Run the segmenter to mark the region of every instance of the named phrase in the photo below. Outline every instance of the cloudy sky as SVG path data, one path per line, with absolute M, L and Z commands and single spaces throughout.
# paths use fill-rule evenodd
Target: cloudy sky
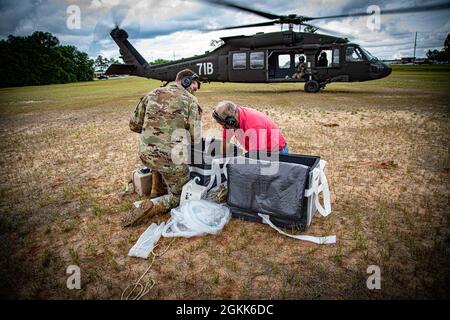
M 59 38 L 62 44 L 74 45 L 94 58 L 99 54 L 109 57 L 119 57 L 118 48 L 109 36 L 109 30 L 118 24 L 130 33 L 130 41 L 149 62 L 157 58 L 176 59 L 201 54 L 210 49 L 211 40 L 226 36 L 280 31 L 281 26 L 250 28 L 210 32 L 202 32 L 198 30 L 268 21 L 256 15 L 206 3 L 198 0 L 31 0 L 0 0 L 0 38 L 5 38 L 9 35 L 28 35 L 37 30 L 50 32 Z M 367 17 L 317 21 L 316 25 L 345 34 L 352 41 L 360 44 L 381 59 L 390 59 L 413 55 L 414 34 L 418 31 L 417 57 L 424 57 L 428 49 L 441 49 L 446 37 L 450 30 L 450 9 L 423 13 L 382 16 L 379 30 L 370 30 L 367 26 Z M 432 4 L 443 0 L 409 0 L 395 1 L 377 0 L 373 1 L 361 0 L 266 0 L 256 1 L 232 0 L 232 2 L 263 11 L 278 14 L 298 14 L 306 16 L 321 16 L 364 11 L 371 5 L 378 5 L 381 10 L 402 7 Z

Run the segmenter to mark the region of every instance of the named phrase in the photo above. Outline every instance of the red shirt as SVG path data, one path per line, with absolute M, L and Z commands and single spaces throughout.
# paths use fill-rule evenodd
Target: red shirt
M 238 111 L 239 113 L 239 129 L 223 129 L 223 141 L 228 141 L 235 135 L 237 139 L 247 152 L 253 150 L 274 151 L 278 151 L 286 146 L 286 142 L 284 137 L 276 124 L 265 114 L 250 108 L 243 107 L 239 107 Z

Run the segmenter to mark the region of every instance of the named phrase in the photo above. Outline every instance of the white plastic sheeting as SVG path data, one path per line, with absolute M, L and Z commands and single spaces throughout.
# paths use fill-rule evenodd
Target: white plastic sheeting
M 179 207 L 171 210 L 171 217 L 167 222 L 163 230 L 162 235 L 165 237 L 188 237 L 199 236 L 207 234 L 218 234 L 229 221 L 231 217 L 231 213 L 229 207 L 205 200 L 191 200 L 185 202 Z
M 147 259 L 161 236 L 168 237 L 189 237 L 200 236 L 208 234 L 218 234 L 229 221 L 231 217 L 230 209 L 226 206 L 205 200 L 187 200 L 179 207 L 171 210 L 171 216 L 169 220 L 158 225 L 154 223 L 144 232 L 127 255 Z
M 137 242 L 130 250 L 128 254 L 130 256 L 132 256 L 147 259 L 150 254 L 154 248 L 161 236 L 165 224 L 164 222 L 159 225 L 152 223 L 140 237 Z

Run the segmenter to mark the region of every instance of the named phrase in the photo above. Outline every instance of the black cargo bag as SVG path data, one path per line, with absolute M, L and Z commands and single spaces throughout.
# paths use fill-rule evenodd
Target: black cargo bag
M 227 185 L 228 189 L 227 204 L 231 209 L 233 216 L 256 222 L 261 222 L 275 226 L 304 231 L 310 226 L 313 215 L 317 212 L 324 216 L 328 215 L 331 211 L 329 190 L 327 181 L 323 170 L 326 162 L 316 156 L 292 155 L 278 155 L 278 161 L 260 160 L 240 157 L 230 158 L 226 166 Z M 319 194 L 323 192 L 323 205 L 319 202 Z M 269 169 L 271 164 L 273 168 Z

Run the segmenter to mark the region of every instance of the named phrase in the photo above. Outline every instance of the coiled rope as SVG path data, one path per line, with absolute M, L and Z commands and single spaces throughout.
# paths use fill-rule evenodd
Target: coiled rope
M 154 279 L 150 278 L 144 285 L 141 281 L 147 274 L 150 270 L 154 263 L 157 257 L 162 257 L 168 250 L 172 244 L 176 239 L 173 239 L 162 253 L 156 254 L 154 251 L 158 244 L 154 248 L 151 253 L 153 257 L 151 262 L 149 266 L 143 274 L 139 278 L 134 285 L 132 284 L 128 285 L 123 291 L 121 295 L 121 300 L 139 300 L 143 297 L 150 292 L 151 289 L 155 286 L 156 282 Z M 125 296 L 126 292 L 132 287 L 131 291 Z

